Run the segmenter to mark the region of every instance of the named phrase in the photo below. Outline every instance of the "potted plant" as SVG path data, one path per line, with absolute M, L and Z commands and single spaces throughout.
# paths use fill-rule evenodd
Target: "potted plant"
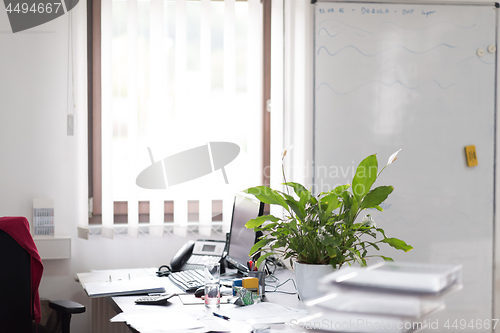
M 383 229 L 377 226 L 370 214 L 364 216 L 361 222 L 356 222 L 359 216 L 365 209 L 375 209 L 382 211 L 381 205 L 393 190 L 393 186 L 380 186 L 372 189 L 372 186 L 382 171 L 396 160 L 398 151 L 390 157 L 385 167 L 379 173 L 376 155 L 367 156 L 358 166 L 351 184 L 338 186 L 330 191 L 315 196 L 301 184 L 290 182 L 283 183 L 287 189 L 293 190 L 295 195 L 274 190 L 266 186 L 249 187 L 245 192 L 253 195 L 264 203 L 281 206 L 284 210 L 284 218 L 268 215 L 261 216 L 247 222 L 246 227 L 263 232 L 263 237 L 252 247 L 250 255 L 263 252 L 257 262 L 258 267 L 269 255 L 278 254 L 292 262 L 293 258 L 297 264 L 324 265 L 330 270 L 337 269 L 345 264 L 357 263 L 363 266 L 367 266 L 367 259 L 371 257 L 380 257 L 386 260 L 393 261 L 388 257 L 369 253 L 372 249 L 379 250 L 379 244 L 385 243 L 399 250 L 408 251 L 413 248 L 400 239 L 387 237 Z M 300 295 L 300 281 L 297 281 Z M 315 285 L 309 281 L 308 285 Z

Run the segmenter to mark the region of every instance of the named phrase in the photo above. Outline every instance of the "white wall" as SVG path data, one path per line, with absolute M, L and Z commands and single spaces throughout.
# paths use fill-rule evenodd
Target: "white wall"
M 28 31 L 12 34 L 6 11 L 0 11 L 0 210 L 0 216 L 25 216 L 32 222 L 32 199 L 38 197 L 54 198 L 55 204 L 55 222 L 56 234 L 72 236 L 72 258 L 68 260 L 44 260 L 44 272 L 39 290 L 41 298 L 74 300 L 87 306 L 87 313 L 72 317 L 72 333 L 91 332 L 91 315 L 90 301 L 80 286 L 74 279 L 75 273 L 88 271 L 92 269 L 155 267 L 168 262 L 175 252 L 187 239 L 171 237 L 131 239 L 127 237 L 115 237 L 114 241 L 93 235 L 88 241 L 77 238 L 76 227 L 87 219 L 87 151 L 86 48 L 86 2 L 81 0 L 73 11 L 73 21 L 75 54 L 76 126 L 73 136 L 66 136 L 68 55 L 68 14 Z

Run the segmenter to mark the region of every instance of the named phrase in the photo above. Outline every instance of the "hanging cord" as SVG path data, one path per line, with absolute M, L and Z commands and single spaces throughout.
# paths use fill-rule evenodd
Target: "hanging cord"
M 76 126 L 76 118 L 75 111 L 76 107 L 75 102 L 74 79 L 74 55 L 73 48 L 74 50 L 73 39 L 73 22 L 72 18 L 73 14 L 73 11 L 65 12 L 69 15 L 68 18 L 68 66 L 67 89 L 67 127 L 74 133 L 74 129 Z M 69 120 L 72 118 L 72 121 Z

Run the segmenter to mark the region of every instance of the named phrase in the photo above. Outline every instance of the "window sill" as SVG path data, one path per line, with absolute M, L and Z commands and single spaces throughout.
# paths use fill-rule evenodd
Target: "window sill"
M 197 234 L 205 236 L 209 236 L 212 232 L 219 235 L 225 235 L 222 220 L 208 224 L 201 224 L 198 222 L 187 222 L 186 224 L 174 223 L 155 224 L 145 223 L 140 223 L 136 226 L 131 226 L 125 223 L 119 224 L 113 224 L 112 226 L 102 225 L 91 225 L 84 227 L 78 227 L 78 237 L 87 240 L 96 236 L 101 236 L 107 238 L 114 238 L 114 236 L 138 238 L 147 237 L 163 237 L 165 234 L 170 235 L 174 235 Z

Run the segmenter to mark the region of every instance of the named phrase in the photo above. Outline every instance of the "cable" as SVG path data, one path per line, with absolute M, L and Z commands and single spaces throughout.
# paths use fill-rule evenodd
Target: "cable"
M 290 278 L 281 283 L 279 283 L 279 279 L 277 277 L 273 276 L 268 276 L 274 279 L 276 279 L 275 280 L 277 284 L 273 287 L 274 286 L 269 286 L 274 288 L 274 290 L 266 290 L 266 294 L 268 292 L 275 292 L 280 293 L 293 295 L 298 293 L 297 290 L 297 288 L 294 279 Z M 284 285 L 290 281 L 292 281 L 295 291 L 296 292 L 288 291 L 278 290 L 278 288 Z M 266 286 L 268 285 L 266 280 Z
M 157 276 L 160 277 L 167 277 L 172 273 L 172 269 L 167 265 L 163 265 L 159 267 L 157 272 L 156 273 Z
M 271 255 L 270 257 L 266 258 L 264 265 L 264 270 L 266 273 L 266 286 L 270 286 L 274 290 L 266 290 L 266 292 L 273 292 L 287 294 L 298 294 L 297 288 L 294 279 L 290 278 L 281 283 L 280 282 L 279 278 L 276 277 L 275 274 L 277 267 L 285 267 L 283 263 Z M 284 285 L 290 281 L 292 281 L 295 291 L 288 291 L 278 290 L 278 288 Z M 270 284 L 268 280 L 273 280 Z M 271 283 L 275 283 L 275 286 L 271 285 Z
M 265 270 L 267 276 L 275 275 L 274 274 L 275 272 L 277 267 L 285 267 L 285 265 L 280 261 L 273 256 L 267 257 L 264 263 L 264 272 Z
M 67 127 L 73 131 L 76 126 L 76 120 L 75 88 L 74 62 L 73 27 L 73 10 L 69 14 L 67 11 L 68 17 L 68 62 L 67 85 Z M 72 120 L 70 122 L 70 116 Z

